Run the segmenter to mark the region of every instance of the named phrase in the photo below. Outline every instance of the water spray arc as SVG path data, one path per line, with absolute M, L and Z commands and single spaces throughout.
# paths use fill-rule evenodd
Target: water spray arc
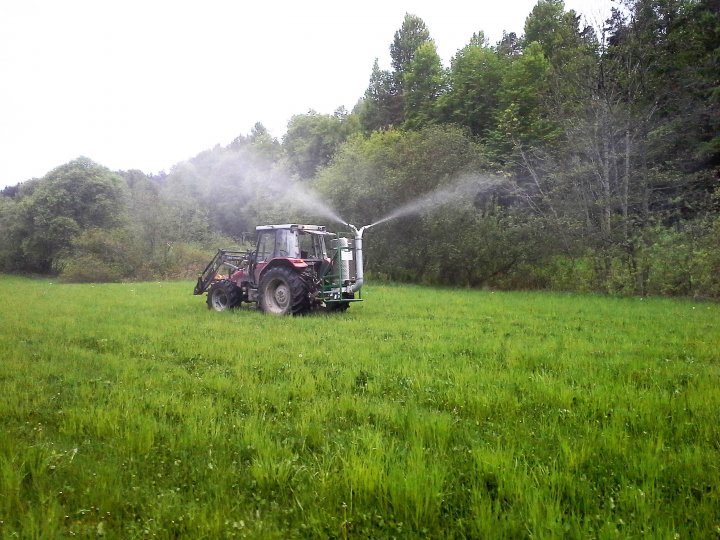
M 354 234 L 354 242 L 356 273 L 356 282 L 347 288 L 346 292 L 354 293 L 360 290 L 364 283 L 363 235 L 366 230 L 391 220 L 415 214 L 420 214 L 445 205 L 460 202 L 463 198 L 476 196 L 480 193 L 489 191 L 500 185 L 501 180 L 497 178 L 481 177 L 474 175 L 466 175 L 459 178 L 453 183 L 410 201 L 396 208 L 384 217 L 367 225 L 358 227 L 341 219 L 334 213 L 328 216 L 339 221 L 351 229 Z
M 497 185 L 497 181 L 472 177 L 464 177 L 454 184 L 432 192 L 398 207 L 386 216 L 372 223 L 359 227 L 347 222 L 310 192 L 292 189 L 294 205 L 314 211 L 349 228 L 353 237 L 332 234 L 322 225 L 305 225 L 294 223 L 256 226 L 258 236 L 255 248 L 245 253 L 221 249 L 199 276 L 194 291 L 198 295 L 207 292 L 207 305 L 212 309 L 223 311 L 239 305 L 243 302 L 254 303 L 266 313 L 285 315 L 302 313 L 316 309 L 344 312 L 352 302 L 363 301 L 356 295 L 364 285 L 364 259 L 363 236 L 368 229 L 390 220 L 431 210 L 440 206 L 474 196 Z M 324 241 L 331 238 L 332 251 L 329 255 Z M 231 269 L 226 278 L 219 270 L 224 267 Z M 351 263 L 355 260 L 355 273 L 351 273 Z

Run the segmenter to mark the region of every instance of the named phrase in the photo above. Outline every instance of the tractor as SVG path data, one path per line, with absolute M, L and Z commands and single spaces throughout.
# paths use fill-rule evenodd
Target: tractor
M 317 309 L 329 311 L 346 311 L 352 302 L 362 301 L 359 292 L 363 284 L 362 234 L 365 228 L 358 229 L 348 224 L 354 232 L 354 238 L 343 237 L 327 231 L 324 225 L 281 224 L 256 226 L 257 242 L 254 249 L 244 252 L 220 249 L 198 278 L 194 291 L 195 296 L 207 292 L 207 307 L 217 311 L 223 311 L 240 306 L 243 302 L 256 304 L 263 312 L 276 315 L 298 315 Z M 328 254 L 326 239 L 330 240 L 331 250 Z M 221 273 L 224 268 L 228 268 L 226 276 Z

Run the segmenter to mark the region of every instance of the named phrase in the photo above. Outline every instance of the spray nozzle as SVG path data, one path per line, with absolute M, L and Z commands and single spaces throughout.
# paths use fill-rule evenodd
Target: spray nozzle
M 363 226 L 359 228 L 353 225 L 348 223 L 347 225 L 354 231 L 356 237 L 362 238 L 364 231 L 372 225 L 369 225 Z

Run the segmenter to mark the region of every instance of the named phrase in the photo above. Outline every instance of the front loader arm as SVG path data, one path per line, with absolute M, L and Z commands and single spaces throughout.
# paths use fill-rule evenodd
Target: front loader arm
M 246 254 L 242 252 L 232 251 L 220 249 L 204 270 L 199 276 L 194 291 L 195 295 L 203 294 L 215 280 L 219 270 L 224 265 L 229 267 L 234 270 L 238 269 L 242 261 L 246 258 Z

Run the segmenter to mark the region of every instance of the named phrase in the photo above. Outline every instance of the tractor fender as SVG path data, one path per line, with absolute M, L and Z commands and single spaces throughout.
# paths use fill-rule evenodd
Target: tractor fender
M 262 277 L 269 269 L 280 267 L 285 267 L 297 271 L 301 271 L 309 266 L 303 259 L 287 258 L 275 258 L 268 263 L 262 270 L 258 278 L 258 284 Z

